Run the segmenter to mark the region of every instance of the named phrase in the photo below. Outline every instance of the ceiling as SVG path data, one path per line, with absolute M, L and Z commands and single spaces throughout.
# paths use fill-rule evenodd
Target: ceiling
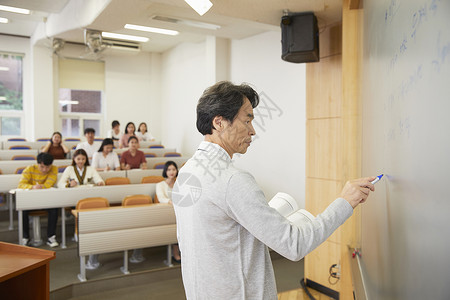
M 84 43 L 84 28 L 134 35 L 145 36 L 149 38 L 149 42 L 141 43 L 141 50 L 152 52 L 163 52 L 183 42 L 199 42 L 209 35 L 233 39 L 240 39 L 269 31 L 279 31 L 280 19 L 285 9 L 294 12 L 313 11 L 318 19 L 319 27 L 341 21 L 342 0 L 211 0 L 213 7 L 201 17 L 184 0 L 98 0 L 94 1 L 90 0 L 0 0 L 0 5 L 6 5 L 29 9 L 34 12 L 30 15 L 22 15 L 0 11 L 0 17 L 7 17 L 11 22 L 7 24 L 0 24 L 0 34 L 32 36 L 40 25 L 45 33 L 41 38 L 60 38 L 68 42 Z M 140 32 L 123 28 L 126 23 L 176 30 L 181 33 L 175 36 L 169 36 L 153 33 Z M 174 23 L 154 19 L 155 16 L 186 21 L 193 21 L 219 25 L 220 29 L 210 29 L 194 27 L 178 22 Z

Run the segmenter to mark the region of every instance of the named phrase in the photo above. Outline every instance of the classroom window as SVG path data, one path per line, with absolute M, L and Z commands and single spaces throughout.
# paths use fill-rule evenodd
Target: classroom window
M 21 136 L 21 118 L 19 117 L 1 117 L 1 123 L 0 128 L 1 135 Z
M 22 127 L 24 114 L 23 109 L 23 54 L 7 53 L 0 52 L 0 115 L 1 113 L 0 122 L 0 131 L 1 135 L 14 136 L 23 136 L 23 129 Z
M 85 128 L 94 128 L 96 132 L 96 136 L 102 136 L 102 126 L 104 119 L 104 63 L 74 59 L 59 59 L 59 103 L 58 103 L 62 129 L 61 129 L 63 136 L 82 136 Z

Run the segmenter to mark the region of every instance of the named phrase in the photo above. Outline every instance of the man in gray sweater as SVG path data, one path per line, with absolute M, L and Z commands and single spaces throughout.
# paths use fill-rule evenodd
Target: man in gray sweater
M 348 218 L 352 215 L 353 208 L 365 200 L 374 188 L 370 182 L 376 177 L 363 178 L 346 183 L 340 197 L 330 204 L 325 211 L 312 220 L 306 217 L 293 224 L 268 205 L 265 196 L 252 175 L 233 166 L 232 158 L 235 153 L 245 154 L 255 132 L 252 123 L 254 117 L 253 110 L 259 103 L 259 95 L 248 85 L 234 85 L 229 82 L 219 82 L 205 91 L 199 101 L 197 108 L 197 128 L 205 138 L 194 155 L 180 170 L 172 195 L 177 221 L 177 231 L 182 260 L 182 275 L 187 299 L 277 299 L 276 284 L 268 247 L 291 260 L 299 260 L 327 239 Z

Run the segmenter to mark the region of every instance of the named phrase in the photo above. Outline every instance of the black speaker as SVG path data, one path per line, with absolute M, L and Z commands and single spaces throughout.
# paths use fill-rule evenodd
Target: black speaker
M 286 61 L 296 63 L 317 62 L 320 60 L 319 53 L 319 39 L 317 19 L 311 11 L 307 13 L 296 13 L 288 15 L 282 17 L 281 21 L 282 37 L 282 59 Z

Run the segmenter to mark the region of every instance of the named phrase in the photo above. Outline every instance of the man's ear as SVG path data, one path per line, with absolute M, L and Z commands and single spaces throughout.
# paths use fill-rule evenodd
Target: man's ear
M 212 122 L 213 128 L 219 132 L 221 132 L 224 128 L 224 120 L 222 116 L 215 116 Z

